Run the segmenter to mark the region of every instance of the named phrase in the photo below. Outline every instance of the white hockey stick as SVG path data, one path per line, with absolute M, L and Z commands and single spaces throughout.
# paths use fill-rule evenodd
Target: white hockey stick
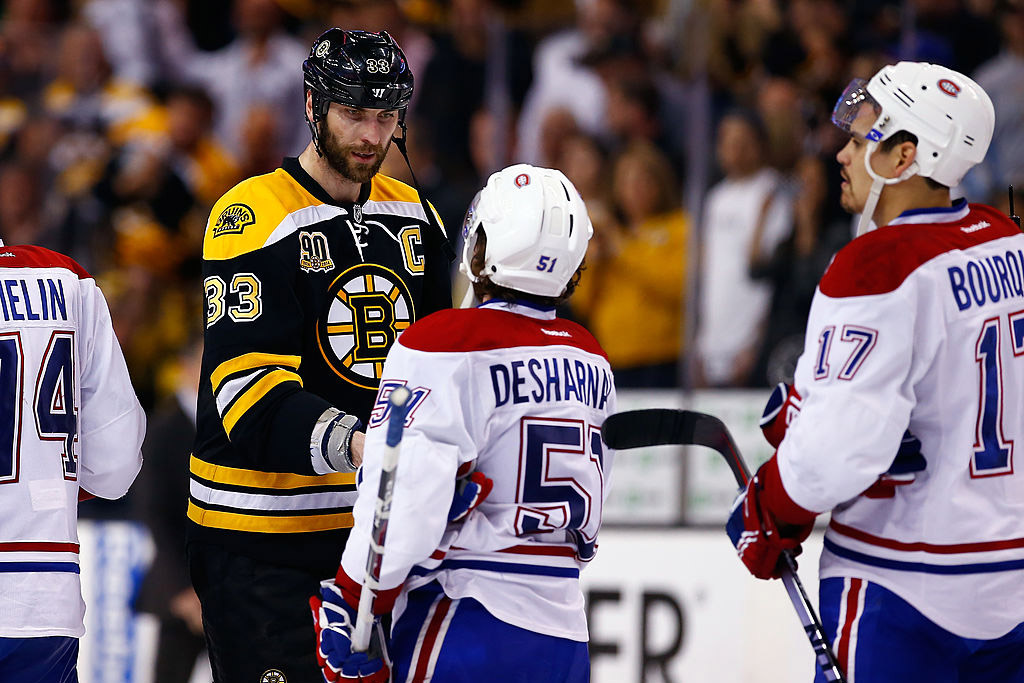
M 727 428 L 721 420 L 711 415 L 686 410 L 664 409 L 643 409 L 623 412 L 608 416 L 602 428 L 602 439 L 610 448 L 625 449 L 645 446 L 675 444 L 698 445 L 712 448 L 725 458 L 740 488 L 745 488 L 751 474 Z M 815 655 L 816 661 L 827 682 L 846 683 L 846 679 L 828 642 L 819 618 L 796 571 L 796 563 L 791 553 L 785 551 L 782 556 L 781 578 Z
M 408 410 L 408 402 L 412 392 L 401 386 L 392 390 L 389 396 L 390 412 L 387 425 L 386 446 L 382 455 L 382 466 L 366 568 L 352 639 L 352 652 L 367 652 L 371 637 L 371 628 L 374 622 L 373 603 L 378 590 L 388 524 L 393 496 L 394 483 L 402 435 Z

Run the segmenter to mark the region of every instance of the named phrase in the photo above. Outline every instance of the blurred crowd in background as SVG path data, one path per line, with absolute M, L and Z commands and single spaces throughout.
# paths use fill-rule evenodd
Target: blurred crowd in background
M 1024 11 L 1019 0 L 562 0 L 6 0 L 0 22 L 0 234 L 8 244 L 35 243 L 69 253 L 97 277 L 106 293 L 140 398 L 149 410 L 175 391 L 177 355 L 201 330 L 200 246 L 209 209 L 219 195 L 246 176 L 272 171 L 284 156 L 299 154 L 307 139 L 300 65 L 314 37 L 328 26 L 390 31 L 405 49 L 417 80 L 409 115 L 411 160 L 425 192 L 455 235 L 472 194 L 493 170 L 521 161 L 563 169 L 588 203 L 596 230 L 581 293 L 567 313 L 588 325 L 607 349 L 622 386 L 763 386 L 787 377 L 800 350 L 803 323 L 816 282 L 834 252 L 850 239 L 850 219 L 837 208 L 838 172 L 832 157 L 844 141 L 828 118 L 835 99 L 852 77 L 868 78 L 884 63 L 907 59 L 937 62 L 974 76 L 996 101 L 997 127 L 987 163 L 971 174 L 960 191 L 973 200 L 1006 205 L 1006 184 L 1024 185 Z M 409 180 L 399 155 L 390 154 L 383 172 Z
M 620 387 L 763 387 L 789 377 L 802 347 L 804 322 L 817 281 L 834 253 L 851 239 L 853 220 L 839 209 L 836 152 L 846 141 L 828 118 L 835 100 L 852 77 L 869 78 L 883 64 L 905 59 L 937 62 L 976 78 L 995 102 L 996 129 L 987 161 L 971 173 L 956 193 L 1006 209 L 1008 183 L 1024 187 L 1024 0 L 140 0 L 5 0 L 0 18 L 0 235 L 7 244 L 39 244 L 72 255 L 96 277 L 106 295 L 140 400 L 152 416 L 147 459 L 188 429 L 187 404 L 194 395 L 203 312 L 200 270 L 202 238 L 210 208 L 220 195 L 245 177 L 271 171 L 306 145 L 301 64 L 314 38 L 329 26 L 391 32 L 408 56 L 417 84 L 408 117 L 410 154 L 420 185 L 456 236 L 466 207 L 489 173 L 516 161 L 563 169 L 585 198 L 595 229 L 582 284 L 566 314 L 588 325 L 608 352 Z M 141 481 L 158 552 L 178 553 L 183 516 L 186 453 L 161 455 L 179 490 L 157 473 Z M 161 593 L 163 608 L 183 618 L 198 649 L 197 605 L 181 569 Z M 382 172 L 409 181 L 404 161 L 392 152 Z M 187 601 L 168 608 L 167 596 Z M 165 566 L 184 567 L 181 556 Z

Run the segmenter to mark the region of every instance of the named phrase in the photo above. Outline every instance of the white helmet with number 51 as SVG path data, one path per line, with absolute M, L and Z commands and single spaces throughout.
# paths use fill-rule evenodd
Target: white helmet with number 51
M 518 164 L 492 174 L 484 187 L 476 196 L 470 206 L 463 224 L 464 249 L 461 270 L 474 282 L 480 281 L 471 268 L 478 228 L 487 236 L 483 267 L 479 276 L 486 276 L 496 285 L 538 296 L 557 297 L 563 294 L 569 281 L 582 262 L 593 230 L 584 202 L 573 184 L 558 170 Z

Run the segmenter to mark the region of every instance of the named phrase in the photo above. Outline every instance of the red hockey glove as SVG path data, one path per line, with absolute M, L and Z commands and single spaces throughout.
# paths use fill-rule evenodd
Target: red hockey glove
M 800 544 L 810 534 L 816 514 L 804 509 L 792 501 L 786 493 L 779 478 L 777 462 L 775 456 L 764 464 L 737 497 L 730 512 L 726 527 L 727 533 L 743 563 L 754 576 L 761 579 L 780 578 L 782 569 L 781 556 L 783 552 L 790 552 L 794 557 L 802 551 Z
M 374 625 L 368 652 L 351 652 L 351 641 L 357 610 L 346 599 L 345 591 L 332 580 L 322 581 L 320 595 L 311 597 L 309 601 L 312 610 L 317 643 L 316 655 L 325 681 L 329 683 L 341 682 L 348 683 L 387 683 L 390 679 L 389 658 L 387 654 L 387 644 L 377 621 Z
M 897 487 L 912 484 L 915 480 L 917 473 L 926 469 L 927 462 L 921 451 L 921 441 L 907 429 L 904 434 L 895 458 L 889 469 L 884 473 L 862 494 L 866 497 L 875 499 L 894 498 Z
M 760 420 L 760 426 L 766 439 L 774 448 L 778 448 L 784 437 L 789 425 L 799 413 L 801 408 L 801 398 L 794 386 L 783 383 L 779 383 L 772 392 L 767 402 Z

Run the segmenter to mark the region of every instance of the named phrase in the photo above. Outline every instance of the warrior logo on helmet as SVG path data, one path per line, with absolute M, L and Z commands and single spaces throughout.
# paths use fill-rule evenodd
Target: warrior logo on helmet
M 377 389 L 387 353 L 400 332 L 409 327 L 415 319 L 414 304 L 408 287 L 396 273 L 379 265 L 364 263 L 349 268 L 337 277 L 329 287 L 330 300 L 317 325 L 317 339 L 323 358 L 336 374 L 348 382 L 363 388 Z

